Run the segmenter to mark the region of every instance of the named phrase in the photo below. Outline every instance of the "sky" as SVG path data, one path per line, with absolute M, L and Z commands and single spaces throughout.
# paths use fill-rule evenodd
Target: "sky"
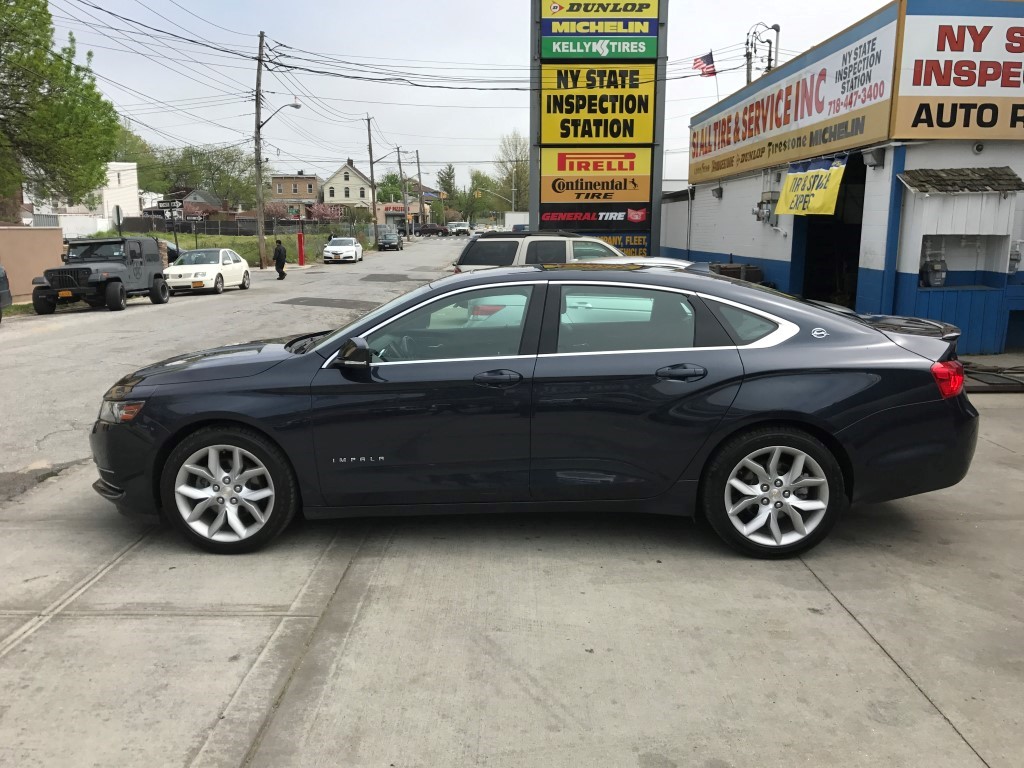
M 468 185 L 470 169 L 491 170 L 501 136 L 515 130 L 529 134 L 530 0 L 430 1 L 304 0 L 300 3 L 237 0 L 50 0 L 57 46 L 73 31 L 81 54 L 91 50 L 98 86 L 139 134 L 156 145 L 234 144 L 251 149 L 254 124 L 255 58 L 260 30 L 266 34 L 273 64 L 264 73 L 265 115 L 297 97 L 303 107 L 277 113 L 264 128 L 265 153 L 275 171 L 315 173 L 326 179 L 350 157 L 364 172 L 368 169 L 367 114 L 372 119 L 376 174 L 397 170 L 397 147 L 401 147 L 404 173 L 413 173 L 418 149 L 425 184 L 435 186 L 436 172 L 450 161 L 456 167 L 458 184 Z M 670 0 L 668 31 L 669 80 L 665 108 L 665 179 L 687 178 L 690 116 L 716 103 L 716 84 L 722 98 L 745 85 L 743 43 L 749 29 L 759 22 L 781 26 L 782 63 L 828 38 L 886 4 L 880 0 L 771 4 L 749 0 L 721 0 L 705 3 Z M 716 78 L 691 77 L 693 58 L 713 50 L 720 75 Z M 443 88 L 364 81 L 396 76 Z

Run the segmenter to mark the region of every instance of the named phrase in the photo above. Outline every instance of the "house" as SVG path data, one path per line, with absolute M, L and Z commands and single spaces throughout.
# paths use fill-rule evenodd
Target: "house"
M 70 205 L 68 201 L 36 199 L 29 188 L 23 190 L 24 203 L 31 205 L 36 222 L 41 216 L 58 217 L 48 224 L 62 227 L 65 235 L 69 237 L 89 235 L 112 228 L 115 207 L 120 206 L 124 217 L 139 216 L 140 210 L 137 164 L 133 162 L 109 162 L 107 166 L 106 183 L 86 197 L 82 204 Z
M 315 175 L 307 175 L 300 169 L 297 174 L 275 174 L 270 176 L 270 190 L 265 202 L 269 204 L 282 204 L 287 206 L 288 216 L 292 218 L 308 218 L 308 208 L 320 201 L 322 181 Z
M 323 202 L 329 205 L 342 205 L 360 208 L 370 209 L 373 197 L 371 180 L 354 166 L 353 160 L 349 158 L 344 165 L 328 178 L 323 187 Z

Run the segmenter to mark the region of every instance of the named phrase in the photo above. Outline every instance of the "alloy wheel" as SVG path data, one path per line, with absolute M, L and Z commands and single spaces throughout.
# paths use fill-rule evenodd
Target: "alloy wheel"
M 193 531 L 207 540 L 221 542 L 238 542 L 250 538 L 265 526 L 273 513 L 276 493 L 270 472 L 263 462 L 250 452 L 236 446 L 220 444 L 202 448 L 194 453 L 180 466 L 174 482 L 174 498 L 178 512 Z
M 739 533 L 751 542 L 769 547 L 781 547 L 795 544 L 812 534 L 825 517 L 829 504 L 829 485 L 825 472 L 813 457 L 799 449 L 787 446 L 768 446 L 750 453 L 737 464 L 730 474 L 724 493 L 724 501 L 729 520 Z

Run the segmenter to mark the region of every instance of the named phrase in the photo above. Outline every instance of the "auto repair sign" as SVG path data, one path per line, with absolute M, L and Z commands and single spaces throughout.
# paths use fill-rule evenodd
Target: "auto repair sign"
M 949 3 L 932 0 L 908 0 L 893 137 L 897 139 L 1024 139 L 1024 3 L 987 0 L 974 0 L 962 4 L 963 14 L 949 15 Z
M 548 203 L 598 202 L 634 203 L 650 201 L 652 152 L 650 148 L 581 147 L 577 148 L 545 148 L 541 150 L 541 202 Z
M 545 3 L 541 21 L 541 57 L 548 60 L 555 59 L 653 59 L 657 58 L 658 2 L 642 3 Z

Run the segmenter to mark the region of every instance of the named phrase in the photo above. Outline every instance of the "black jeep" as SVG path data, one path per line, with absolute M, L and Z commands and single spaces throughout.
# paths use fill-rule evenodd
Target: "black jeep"
M 156 238 L 122 238 L 69 240 L 67 254 L 63 259 L 66 267 L 45 270 L 43 277 L 34 279 L 33 306 L 36 313 L 42 315 L 53 313 L 58 305 L 82 301 L 94 308 L 105 306 L 112 311 L 124 310 L 128 296 L 147 295 L 153 304 L 165 304 L 169 298 L 169 291 L 163 276 L 163 263 Z

